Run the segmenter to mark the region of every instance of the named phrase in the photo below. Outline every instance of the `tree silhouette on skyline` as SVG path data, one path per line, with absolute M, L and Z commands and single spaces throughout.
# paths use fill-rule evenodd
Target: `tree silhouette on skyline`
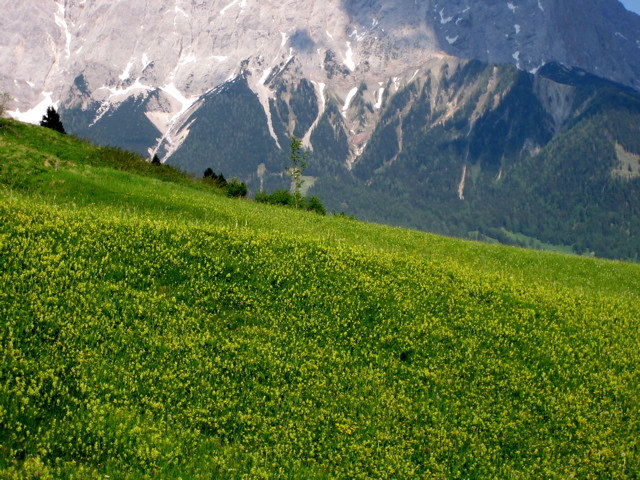
M 40 127 L 41 126 L 52 129 L 66 135 L 66 132 L 62 123 L 59 115 L 53 106 L 49 106 L 47 110 L 40 123 Z

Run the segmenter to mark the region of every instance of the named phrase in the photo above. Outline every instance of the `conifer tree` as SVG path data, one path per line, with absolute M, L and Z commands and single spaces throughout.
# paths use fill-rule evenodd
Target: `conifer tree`
M 302 150 L 302 141 L 295 136 L 292 136 L 290 140 L 292 145 L 290 145 L 291 151 L 290 157 L 291 165 L 287 170 L 287 172 L 290 176 L 292 181 L 292 186 L 294 198 L 294 204 L 296 208 L 299 208 L 302 203 L 302 198 L 301 189 L 304 182 L 302 176 L 307 165 L 306 159 L 309 153 Z
M 66 132 L 58 114 L 53 106 L 47 108 L 46 114 L 43 117 L 40 123 L 41 126 L 52 129 L 66 135 Z

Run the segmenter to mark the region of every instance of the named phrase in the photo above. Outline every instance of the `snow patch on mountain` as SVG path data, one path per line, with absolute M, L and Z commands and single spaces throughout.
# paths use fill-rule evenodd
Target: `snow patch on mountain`
M 15 119 L 27 123 L 38 124 L 41 120 L 49 106 L 52 106 L 57 109 L 59 102 L 53 100 L 52 98 L 53 92 L 42 92 L 43 99 L 33 108 L 22 113 L 19 108 L 13 111 L 7 112 Z
M 542 66 L 544 66 L 545 62 L 544 61 L 538 66 L 530 69 L 529 72 L 530 73 L 534 75 L 536 75 Z
M 149 149 L 149 154 L 151 157 L 156 154 L 161 146 L 165 148 L 166 152 L 162 160 L 165 162 L 184 142 L 189 135 L 191 127 L 195 121 L 195 118 L 188 123 L 179 128 L 174 135 L 171 130 L 168 130 L 158 142 L 157 147 Z
M 326 88 L 326 84 L 321 82 L 318 82 L 319 92 L 319 98 L 321 102 L 321 111 L 324 112 L 326 105 L 325 93 L 324 93 Z
M 356 67 L 356 65 L 354 61 L 353 60 L 353 51 L 351 46 L 351 42 L 346 42 L 347 50 L 345 56 L 345 60 L 343 61 L 344 65 L 352 71 L 354 71 Z
M 346 119 L 346 114 L 351 103 L 351 102 L 358 91 L 358 87 L 353 87 L 349 92 L 346 97 L 345 102 L 342 108 L 342 114 Z
M 460 200 L 464 200 L 465 199 L 464 194 L 465 187 L 467 174 L 467 165 L 465 164 L 463 165 L 462 176 L 458 186 L 458 196 Z
M 258 78 L 255 84 L 253 90 L 256 93 L 265 113 L 267 120 L 267 124 L 270 135 L 274 140 L 278 148 L 282 148 L 280 144 L 274 128 L 269 101 L 274 95 L 274 93 L 265 83 L 272 71 L 272 68 L 268 68 L 263 73 L 259 79 Z M 287 62 L 291 61 L 292 57 L 290 57 Z
M 140 82 L 140 78 L 137 78 L 135 82 L 131 85 L 127 87 L 122 88 L 118 88 L 106 86 L 100 87 L 97 91 L 103 90 L 107 90 L 110 94 L 109 99 L 113 101 L 122 100 L 125 99 L 121 97 L 126 97 L 134 93 L 138 94 L 144 91 L 151 91 L 155 89 L 149 85 L 145 85 Z
M 311 136 L 323 115 L 325 110 L 326 101 L 324 92 L 327 84 L 321 82 L 311 81 L 311 82 L 315 89 L 318 102 L 318 115 L 309 129 L 305 134 L 302 140 L 303 146 L 308 149 L 313 150 L 313 146 L 311 142 Z
M 220 11 L 220 15 L 224 16 L 226 11 L 231 8 L 239 4 L 240 9 L 243 10 L 246 8 L 247 4 L 247 0 L 233 0 L 232 2 L 225 7 Z
M 174 83 L 171 83 L 159 88 L 164 92 L 171 96 L 173 98 L 178 101 L 181 106 L 180 111 L 176 113 L 173 120 L 177 119 L 181 115 L 189 109 L 196 101 L 198 97 L 193 97 L 189 98 L 185 97 L 177 88 Z
M 71 51 L 70 47 L 71 43 L 71 35 L 66 19 L 65 10 L 65 6 L 64 1 L 60 3 L 57 3 L 58 9 L 54 16 L 56 25 L 58 25 L 63 32 L 65 40 L 65 48 L 66 56 L 68 59 L 71 55 Z
M 123 82 L 129 79 L 130 77 L 131 70 L 135 63 L 133 60 L 128 63 L 123 72 L 118 78 Z
M 516 66 L 519 68 L 521 68 L 520 63 L 520 51 L 517 51 L 512 54 L 512 58 L 516 61 Z
M 443 8 L 439 11 L 440 19 L 440 24 L 444 25 L 452 21 L 453 20 L 453 16 L 445 17 L 444 14 L 444 8 Z
M 385 89 L 384 87 L 380 87 L 378 90 L 377 94 L 377 98 L 376 102 L 374 106 L 375 109 L 379 110 L 382 106 Z
M 141 58 L 142 70 L 144 71 L 152 62 L 149 58 L 147 54 L 148 53 L 144 53 Z

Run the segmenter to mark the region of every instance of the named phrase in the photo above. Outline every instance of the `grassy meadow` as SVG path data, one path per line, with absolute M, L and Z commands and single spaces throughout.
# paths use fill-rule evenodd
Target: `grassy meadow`
M 0 126 L 0 479 L 256 479 L 301 478 L 494 479 L 638 478 L 640 471 L 640 265 L 481 244 L 229 198 L 171 168 L 151 165 L 124 151 L 100 148 L 48 130 L 2 119 Z

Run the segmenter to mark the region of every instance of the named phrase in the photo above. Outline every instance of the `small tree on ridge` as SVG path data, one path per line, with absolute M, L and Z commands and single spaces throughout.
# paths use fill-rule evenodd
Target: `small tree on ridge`
M 291 165 L 287 170 L 287 173 L 291 176 L 294 198 L 294 203 L 296 208 L 299 208 L 302 202 L 301 188 L 304 183 L 302 175 L 307 165 L 306 159 L 308 155 L 308 152 L 302 152 L 302 141 L 295 136 L 292 136 L 290 145 L 291 151 L 290 157 Z
M 52 129 L 66 135 L 66 132 L 58 114 L 54 107 L 50 106 L 47 110 L 40 123 L 40 127 L 41 126 Z

